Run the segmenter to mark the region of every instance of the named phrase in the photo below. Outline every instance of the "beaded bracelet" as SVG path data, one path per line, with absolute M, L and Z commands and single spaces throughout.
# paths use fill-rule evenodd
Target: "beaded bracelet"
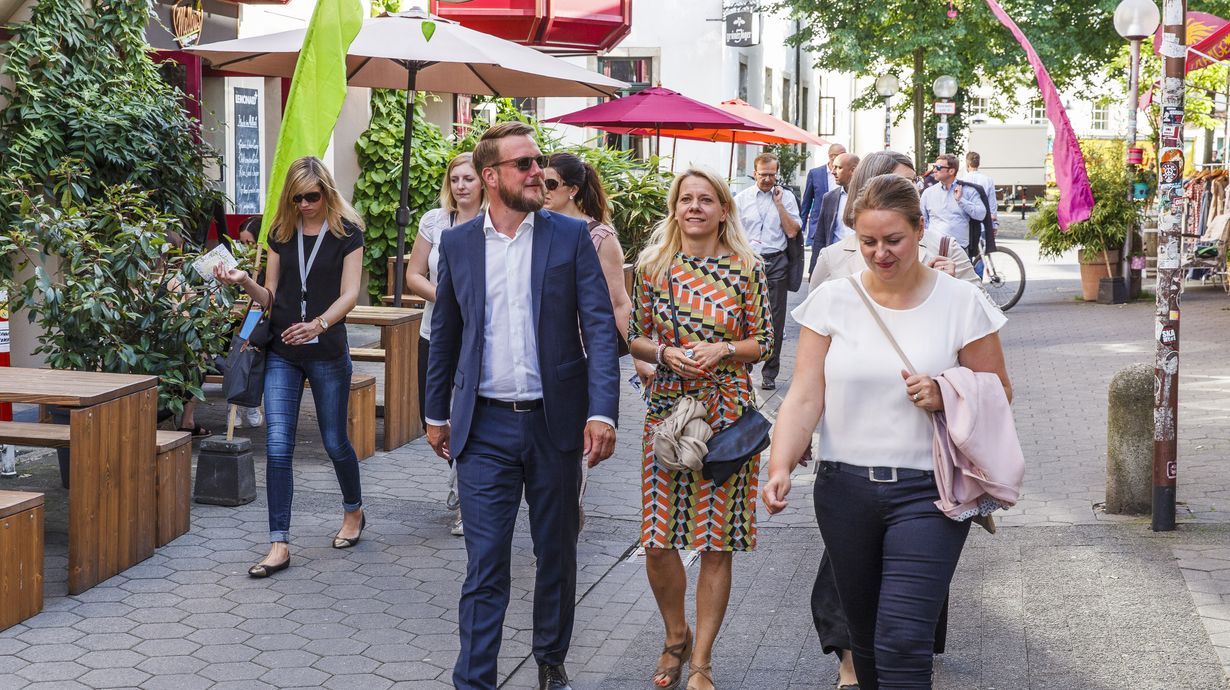
M 663 355 L 668 346 L 665 344 L 660 344 L 657 349 L 656 358 L 656 362 L 658 366 L 664 366 Z

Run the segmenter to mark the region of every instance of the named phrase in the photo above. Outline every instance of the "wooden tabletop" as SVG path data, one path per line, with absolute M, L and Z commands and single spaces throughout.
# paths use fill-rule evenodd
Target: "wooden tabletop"
M 356 306 L 346 318 L 346 323 L 355 324 L 385 326 L 398 325 L 422 319 L 423 309 L 371 306 Z
M 35 403 L 61 405 L 71 407 L 84 407 L 104 402 L 157 385 L 157 378 L 153 376 L 87 372 L 65 370 L 0 367 L 0 402 Z

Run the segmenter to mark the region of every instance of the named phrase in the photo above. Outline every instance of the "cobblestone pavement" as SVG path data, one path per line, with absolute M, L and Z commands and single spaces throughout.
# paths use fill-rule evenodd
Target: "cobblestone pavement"
M 1002 516 L 999 535 L 972 534 L 953 587 L 948 653 L 937 658 L 937 688 L 1223 688 L 1230 659 L 1230 475 L 1223 471 L 1230 446 L 1230 362 L 1223 356 L 1230 295 L 1194 284 L 1184 296 L 1179 465 L 1180 530 L 1167 534 L 1150 533 L 1147 518 L 1105 516 L 1096 506 L 1103 499 L 1106 391 L 1111 375 L 1126 364 L 1152 360 L 1152 304 L 1096 305 L 1078 302 L 1075 262 L 1038 263 L 1031 241 L 1007 240 L 1026 257 L 1030 284 L 1002 334 L 1016 391 L 1015 415 L 1029 465 L 1023 502 Z M 79 596 L 66 596 L 65 494 L 59 487 L 53 454 L 22 454 L 19 480 L 0 483 L 3 488 L 29 487 L 48 493 L 47 598 L 45 612 L 0 634 L 0 689 L 35 687 L 252 688 L 256 687 L 447 688 L 458 644 L 455 606 L 466 562 L 462 541 L 448 533 L 450 515 L 443 505 L 448 472 L 422 440 L 363 461 L 364 493 L 370 522 L 362 543 L 347 552 L 327 548 L 339 521 L 340 497 L 307 400 L 298 441 L 292 568 L 268 580 L 251 580 L 244 571 L 263 554 L 267 530 L 264 498 L 239 508 L 193 505 L 193 529 L 147 561 Z M 578 688 L 645 688 L 661 642 L 661 624 L 634 547 L 639 531 L 641 402 L 626 388 L 616 455 L 591 473 L 585 502 L 589 517 L 580 548 L 577 624 L 568 666 Z M 822 547 L 811 510 L 809 469 L 797 470 L 791 510 L 770 519 L 761 513 L 759 549 L 737 557 L 729 617 L 715 651 L 715 674 L 720 687 L 831 688 L 835 666 L 818 648 L 806 603 Z M 501 656 L 501 679 L 506 688 L 533 688 L 536 672 L 530 651 L 533 562 L 524 514 L 516 529 L 513 594 Z M 224 408 L 216 399 L 197 415 L 206 426 L 224 427 Z M 762 401 L 772 414 L 786 386 Z M 792 368 L 794 348 L 788 342 L 783 373 Z M 243 429 L 260 449 L 264 434 Z M 356 343 L 373 335 L 356 328 Z

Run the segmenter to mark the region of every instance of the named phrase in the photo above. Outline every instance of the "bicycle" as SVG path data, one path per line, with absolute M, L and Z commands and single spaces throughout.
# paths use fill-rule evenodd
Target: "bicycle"
M 982 279 L 982 286 L 990 298 L 1001 310 L 1006 311 L 1013 307 L 1022 297 L 1026 282 L 1024 263 L 1013 250 L 996 245 L 989 251 L 985 250 L 985 240 L 980 240 L 977 254 L 973 258 L 975 270 Z

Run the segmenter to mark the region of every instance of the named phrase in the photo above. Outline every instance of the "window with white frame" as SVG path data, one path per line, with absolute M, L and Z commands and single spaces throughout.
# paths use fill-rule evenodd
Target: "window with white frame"
M 1031 107 L 1030 122 L 1033 124 L 1044 124 L 1048 122 L 1047 114 L 1045 105 L 1041 100 L 1037 100 L 1032 103 Z
M 1096 131 L 1106 131 L 1110 129 L 1110 110 L 1109 106 L 1103 105 L 1096 105 L 1092 108 L 1091 121 L 1091 128 Z
M 982 97 L 970 97 L 967 102 L 966 108 L 968 115 L 973 116 L 988 114 L 989 106 L 989 99 Z

